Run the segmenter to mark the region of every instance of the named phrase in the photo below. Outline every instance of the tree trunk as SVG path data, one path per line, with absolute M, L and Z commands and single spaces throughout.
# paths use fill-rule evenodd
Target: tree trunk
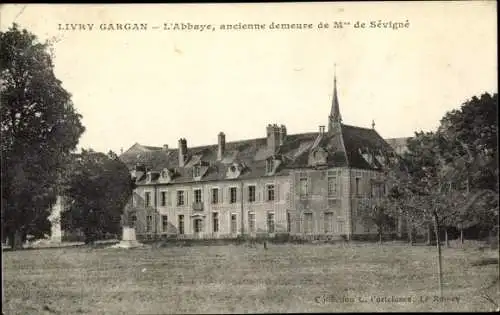
M 413 246 L 414 245 L 413 232 L 413 228 L 410 224 L 408 227 L 408 234 L 409 242 L 410 246 Z
M 9 237 L 9 244 L 12 250 L 16 250 L 24 248 L 23 247 L 23 232 L 21 231 L 15 230 Z
M 447 249 L 449 246 L 449 241 L 447 228 L 445 226 L 444 230 L 445 234 L 445 242 Z
M 463 246 L 464 243 L 464 236 L 463 229 L 464 228 L 460 227 L 460 241 Z
M 382 243 L 382 229 L 380 228 L 378 228 L 379 243 L 380 246 Z
M 427 245 L 431 245 L 431 233 L 432 233 L 430 224 L 428 225 L 427 226 L 427 238 L 426 243 Z
M 435 231 L 436 243 L 438 254 L 438 267 L 439 287 L 440 297 L 444 296 L 443 295 L 443 289 L 442 276 L 443 278 L 442 271 L 442 259 L 441 246 L 439 236 L 439 225 L 438 218 L 436 214 L 434 214 L 434 225 Z

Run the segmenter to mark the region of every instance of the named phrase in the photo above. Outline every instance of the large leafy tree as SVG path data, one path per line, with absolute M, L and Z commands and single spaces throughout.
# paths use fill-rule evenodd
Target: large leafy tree
M 71 173 L 65 194 L 69 205 L 67 212 L 63 214 L 67 226 L 71 228 L 80 228 L 85 234 L 87 243 L 91 243 L 104 233 L 120 234 L 120 221 L 123 210 L 131 195 L 134 187 L 128 169 L 112 151 L 106 154 L 89 150 L 82 150 L 81 154 L 75 156 L 71 168 Z
M 8 237 L 13 248 L 22 247 L 22 240 L 28 233 L 37 234 L 50 230 L 50 224 L 47 219 L 49 215 L 49 210 L 58 192 L 57 185 L 69 157 L 70 152 L 76 148 L 79 138 L 84 131 L 80 116 L 73 107 L 70 94 L 63 87 L 61 81 L 55 78 L 49 42 L 41 43 L 34 34 L 20 28 L 15 24 L 4 32 L 0 32 L 0 92 L 1 96 L 0 119 L 2 162 L 1 166 L 2 194 L 2 228 L 4 235 Z
M 498 224 L 498 118 L 498 94 L 483 93 L 480 97 L 475 96 L 462 104 L 461 108 L 447 113 L 443 118 L 437 133 L 440 155 L 443 159 L 442 170 L 454 185 L 454 190 L 469 194 L 479 192 L 483 194 L 471 213 L 463 214 L 460 217 L 459 228 L 469 225 L 476 224 L 489 229 Z

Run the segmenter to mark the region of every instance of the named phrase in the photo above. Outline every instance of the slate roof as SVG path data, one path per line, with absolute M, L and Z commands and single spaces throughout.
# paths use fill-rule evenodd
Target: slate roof
M 347 167 L 362 169 L 379 169 L 382 165 L 374 155 L 385 156 L 394 154 L 392 147 L 373 129 L 362 128 L 342 124 L 340 135 L 325 133 L 316 132 L 287 135 L 283 144 L 274 152 L 268 151 L 266 138 L 260 138 L 230 142 L 226 142 L 224 156 L 221 161 L 217 161 L 218 144 L 187 148 L 187 160 L 184 167 L 179 167 L 179 161 L 178 148 L 168 148 L 145 146 L 136 143 L 119 157 L 131 171 L 138 164 L 144 164 L 152 173 L 152 182 L 157 181 L 163 168 L 175 171 L 176 175 L 171 183 L 193 182 L 193 166 L 197 163 L 202 162 L 206 165 L 202 181 L 220 180 L 227 179 L 226 174 L 229 167 L 235 163 L 245 166 L 238 179 L 253 178 L 258 178 L 266 176 L 266 159 L 275 156 L 281 161 L 273 176 L 287 175 L 292 168 L 308 168 L 310 151 L 320 147 L 327 152 L 327 167 Z M 137 179 L 139 184 L 145 184 L 145 176 Z M 367 160 L 362 153 L 371 153 L 372 158 Z

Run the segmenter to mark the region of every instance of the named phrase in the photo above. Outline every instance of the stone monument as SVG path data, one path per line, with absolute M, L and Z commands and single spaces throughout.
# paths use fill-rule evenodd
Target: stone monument
M 51 223 L 51 232 L 50 241 L 53 243 L 61 243 L 62 239 L 61 220 L 61 216 L 63 209 L 64 205 L 64 201 L 62 196 L 57 196 L 56 202 L 55 203 L 52 207 L 50 217 L 49 215 L 49 220 Z
M 136 236 L 136 232 L 134 227 L 131 227 L 127 219 L 127 214 L 123 214 L 125 215 L 122 215 L 122 238 L 120 242 L 119 243 L 112 246 L 114 248 L 134 248 L 142 246 L 143 244 L 137 241 Z

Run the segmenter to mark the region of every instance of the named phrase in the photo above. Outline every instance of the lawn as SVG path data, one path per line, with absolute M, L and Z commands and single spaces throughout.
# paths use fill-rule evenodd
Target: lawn
M 236 245 L 176 247 L 147 247 L 136 249 L 89 248 L 85 247 L 29 250 L 3 252 L 4 314 L 128 314 L 205 313 L 315 312 L 426 311 L 490 311 L 494 305 L 481 298 L 481 288 L 486 287 L 498 279 L 498 258 L 498 252 L 489 250 L 445 248 L 443 252 L 444 278 L 444 296 L 447 300 L 439 303 L 434 297 L 438 295 L 435 248 L 423 246 L 361 244 L 343 245 L 270 245 L 266 251 L 263 246 Z M 498 283 L 486 291 L 498 302 Z

